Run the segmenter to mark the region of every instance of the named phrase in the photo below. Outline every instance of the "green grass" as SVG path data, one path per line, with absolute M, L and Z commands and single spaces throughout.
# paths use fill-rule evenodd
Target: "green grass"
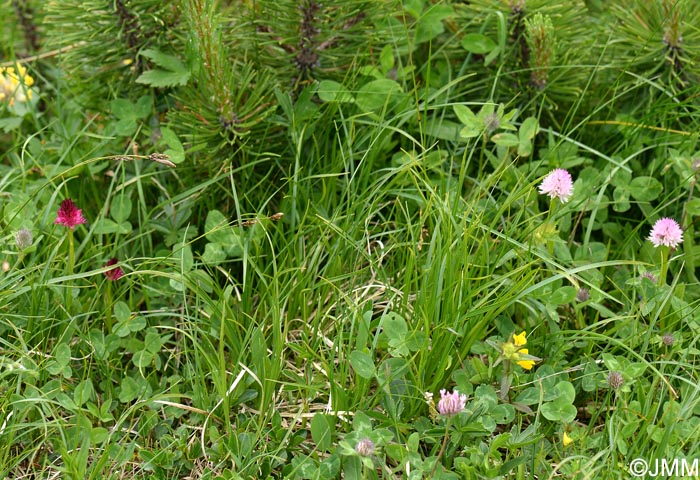
M 584 27 L 620 21 L 621 10 L 575 7 L 587 15 L 579 26 L 553 1 L 533 7 L 551 15 L 568 51 L 555 57 L 546 89 L 533 88 L 529 76 L 542 65 L 523 65 L 512 12 L 498 16 L 490 2 L 478 0 L 467 6 L 450 2 L 376 5 L 371 53 L 350 48 L 360 35 L 320 49 L 324 67 L 310 81 L 292 81 L 269 50 L 287 39 L 275 36 L 274 21 L 212 2 L 185 1 L 180 23 L 145 1 L 128 7 L 155 12 L 141 28 L 163 16 L 173 28 L 148 47 L 165 49 L 169 37 L 195 42 L 177 52 L 189 84 L 156 86 L 135 82 L 140 73 L 115 60 L 131 51 L 116 42 L 102 54 L 93 39 L 29 63 L 34 100 L 0 103 L 0 199 L 2 248 L 0 282 L 0 478 L 136 479 L 361 478 L 629 479 L 632 460 L 685 459 L 691 467 L 700 449 L 700 321 L 695 224 L 700 211 L 697 189 L 698 89 L 677 79 L 694 73 L 690 64 L 680 73 L 653 55 L 657 32 L 628 24 L 586 58 L 576 49 Z M 666 256 L 647 239 L 655 220 L 673 216 L 684 229 L 684 242 Z M 568 169 L 575 181 L 572 199 L 564 204 L 537 192 L 543 177 L 556 167 Z M 35 6 L 38 18 L 53 18 L 58 25 L 39 24 L 46 38 L 77 35 L 67 13 Z M 70 197 L 88 220 L 73 231 L 54 223 L 60 203 Z M 450 417 L 437 412 L 442 388 L 467 395 L 465 411 Z M 485 65 L 486 52 L 464 54 L 464 32 L 486 34 L 497 54 Z M 107 60 L 98 81 L 82 89 L 77 59 Z M 15 24 L 6 34 L 3 66 L 10 65 L 24 40 Z M 326 20 L 323 26 L 345 33 L 361 22 L 348 3 L 347 22 Z M 245 21 L 229 32 L 235 16 L 249 20 L 268 43 L 255 43 Z M 637 53 L 628 43 L 635 30 L 653 40 Z M 221 59 L 237 47 L 253 56 L 231 65 Z M 507 350 L 526 331 L 528 357 Z M 32 231 L 31 246 L 18 246 L 15 235 L 22 227 Z M 125 274 L 115 281 L 106 277 L 112 257 Z M 212 93 L 227 89 L 234 91 L 223 107 Z M 242 105 L 240 123 L 222 114 Z M 282 3 L 279 11 L 299 15 L 296 3 Z M 154 161 L 164 151 L 177 166 Z M 517 364 L 526 358 L 536 361 L 532 370 Z M 689 53 L 695 48 L 694 35 L 686 33 Z M 198 63 L 214 57 L 207 72 Z

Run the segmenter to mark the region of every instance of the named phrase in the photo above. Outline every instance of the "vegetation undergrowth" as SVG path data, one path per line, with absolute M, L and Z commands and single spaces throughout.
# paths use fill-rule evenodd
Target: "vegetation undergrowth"
M 700 445 L 700 303 L 695 226 L 700 215 L 699 87 L 700 13 L 691 0 L 553 1 L 549 0 L 395 1 L 179 1 L 9 0 L 0 3 L 0 239 L 0 478 L 126 479 L 379 478 L 491 479 L 697 477 Z

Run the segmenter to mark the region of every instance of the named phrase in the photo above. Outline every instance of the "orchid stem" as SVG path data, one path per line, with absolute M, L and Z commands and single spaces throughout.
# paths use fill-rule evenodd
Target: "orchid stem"
M 105 297 L 106 312 L 105 323 L 106 333 L 109 334 L 112 332 L 112 294 L 111 290 L 112 288 L 111 283 L 108 279 L 106 288 Z
M 68 271 L 68 275 L 72 275 L 74 267 L 75 258 L 74 257 L 74 233 L 72 229 L 68 229 L 69 252 Z M 71 307 L 72 303 L 72 295 L 71 286 L 69 285 L 66 290 L 66 308 L 70 316 Z
M 661 252 L 661 268 L 659 276 L 657 282 L 658 286 L 665 286 L 668 269 L 669 258 L 670 248 L 668 247 L 662 247 Z

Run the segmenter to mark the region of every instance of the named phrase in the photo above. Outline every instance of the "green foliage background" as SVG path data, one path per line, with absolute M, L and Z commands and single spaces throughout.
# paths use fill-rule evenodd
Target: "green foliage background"
M 628 478 L 632 458 L 692 458 L 700 449 L 699 335 L 696 226 L 700 205 L 696 187 L 698 172 L 700 13 L 692 0 L 641 0 L 301 1 L 4 0 L 0 2 L 0 67 L 25 66 L 34 80 L 29 101 L 0 102 L 0 199 L 4 262 L 0 286 L 0 478 L 59 474 L 69 478 L 341 478 L 428 478 Z M 573 199 L 566 204 L 545 201 L 536 186 L 554 168 L 567 168 L 575 178 Z M 683 245 L 665 254 L 645 240 L 654 220 L 674 217 L 684 229 Z M 526 330 L 529 354 L 538 359 L 535 370 L 527 372 L 503 357 L 502 344 Z M 435 412 L 439 390 L 455 388 L 470 397 L 465 412 L 447 421 Z M 70 234 L 53 221 L 63 198 L 73 198 L 89 221 Z M 114 283 L 104 276 L 110 258 L 117 258 L 126 275 Z M 15 236 L 22 227 L 34 233 L 30 247 L 19 247 Z M 373 455 L 361 455 L 355 447 L 366 438 L 377 447 Z M 613 371 L 623 376 L 622 386 L 610 381 Z

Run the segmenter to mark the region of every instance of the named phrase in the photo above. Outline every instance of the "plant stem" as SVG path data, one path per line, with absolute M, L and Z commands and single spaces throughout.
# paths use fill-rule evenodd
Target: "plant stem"
M 669 259 L 670 247 L 665 247 L 661 246 L 661 268 L 659 276 L 657 280 L 658 287 L 665 285 L 668 268 Z
M 72 275 L 74 267 L 74 233 L 72 229 L 68 229 L 69 251 L 69 257 L 67 273 L 68 275 Z M 71 287 L 69 284 L 66 289 L 66 309 L 70 316 L 72 301 L 72 294 Z
M 557 199 L 553 198 L 550 200 L 550 204 L 546 222 L 548 223 L 552 221 L 556 207 L 556 200 Z M 547 249 L 550 256 L 553 257 L 554 255 L 554 241 L 548 238 L 547 243 Z M 556 224 L 554 224 L 555 228 L 555 231 L 557 231 Z
M 106 312 L 105 323 L 106 333 L 109 334 L 112 332 L 112 293 L 111 291 L 112 287 L 111 282 L 108 278 L 107 282 L 105 296 L 105 300 Z
M 428 478 L 433 478 L 435 472 L 442 456 L 444 453 L 449 436 L 449 429 L 451 422 L 451 417 L 447 417 L 445 435 L 439 452 L 438 453 L 435 463 Z

